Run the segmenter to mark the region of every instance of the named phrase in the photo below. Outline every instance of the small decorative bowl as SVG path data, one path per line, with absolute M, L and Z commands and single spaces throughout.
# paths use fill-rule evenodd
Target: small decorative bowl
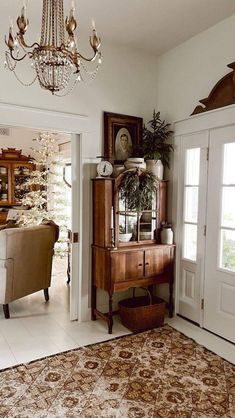
M 119 233 L 119 241 L 122 242 L 129 242 L 132 236 L 132 233 L 126 233 L 122 234 L 124 233 Z

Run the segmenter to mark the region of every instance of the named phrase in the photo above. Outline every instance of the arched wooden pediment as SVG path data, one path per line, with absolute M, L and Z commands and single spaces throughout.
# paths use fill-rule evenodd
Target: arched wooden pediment
M 230 105 L 235 104 L 235 61 L 227 66 L 233 70 L 218 81 L 207 98 L 205 98 L 199 101 L 202 105 L 195 106 L 196 107 L 191 115 L 193 115 L 209 111 L 215 109 Z

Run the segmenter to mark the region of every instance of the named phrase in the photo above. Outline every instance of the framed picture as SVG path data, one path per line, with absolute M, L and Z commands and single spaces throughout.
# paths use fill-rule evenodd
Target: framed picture
M 143 119 L 138 117 L 118 114 L 106 112 L 104 112 L 104 153 L 105 157 L 113 161 L 115 164 L 122 163 L 128 158 L 133 156 L 133 152 L 140 142 L 142 135 Z

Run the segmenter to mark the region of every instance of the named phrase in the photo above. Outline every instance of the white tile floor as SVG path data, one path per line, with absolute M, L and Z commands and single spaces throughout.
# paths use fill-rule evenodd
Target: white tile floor
M 69 287 L 66 282 L 66 263 L 59 261 L 53 267 L 52 285 L 49 291 L 50 295 L 50 302 L 46 304 L 44 300 L 43 291 L 39 292 L 21 299 L 10 304 L 10 310 L 11 318 L 6 321 L 0 306 L 0 369 L 26 362 L 64 351 L 94 343 L 103 341 L 130 333 L 118 320 L 115 320 L 115 327 L 112 335 L 107 334 L 107 328 L 103 321 L 88 322 L 84 323 L 72 322 L 69 319 Z
M 10 304 L 11 319 L 6 320 L 0 308 L 0 369 L 36 359 L 89 344 L 103 341 L 130 333 L 116 318 L 112 336 L 108 334 L 106 324 L 102 321 L 88 322 L 84 323 L 70 322 L 69 317 L 69 287 L 66 283 L 66 265 L 64 268 L 62 263 L 58 263 L 53 272 L 52 286 L 50 290 L 50 301 L 47 305 L 44 301 L 43 292 L 39 292 L 35 294 L 14 302 Z M 166 321 L 172 326 L 186 335 L 194 339 L 199 343 L 230 361 L 235 363 L 235 346 L 195 326 L 180 318 L 174 318 Z

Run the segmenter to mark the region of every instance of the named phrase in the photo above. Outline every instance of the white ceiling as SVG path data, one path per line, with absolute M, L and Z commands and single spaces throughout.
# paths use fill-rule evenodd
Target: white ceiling
M 97 29 L 104 43 L 108 44 L 113 43 L 144 50 L 159 55 L 173 48 L 188 39 L 235 13 L 235 0 L 75 0 L 77 11 L 77 15 L 81 37 L 86 39 L 89 32 L 90 23 L 92 18 L 95 18 Z M 16 18 L 19 12 L 23 0 L 9 0 L 7 1 L 1 1 L 1 15 L 0 20 L 1 30 L 5 32 L 1 34 L 1 39 L 6 32 L 9 20 L 9 16 Z M 31 24 L 29 28 L 29 32 L 33 31 L 34 37 L 38 34 L 40 29 L 42 0 L 28 0 L 28 13 Z M 65 0 L 65 9 L 67 10 L 70 0 Z

